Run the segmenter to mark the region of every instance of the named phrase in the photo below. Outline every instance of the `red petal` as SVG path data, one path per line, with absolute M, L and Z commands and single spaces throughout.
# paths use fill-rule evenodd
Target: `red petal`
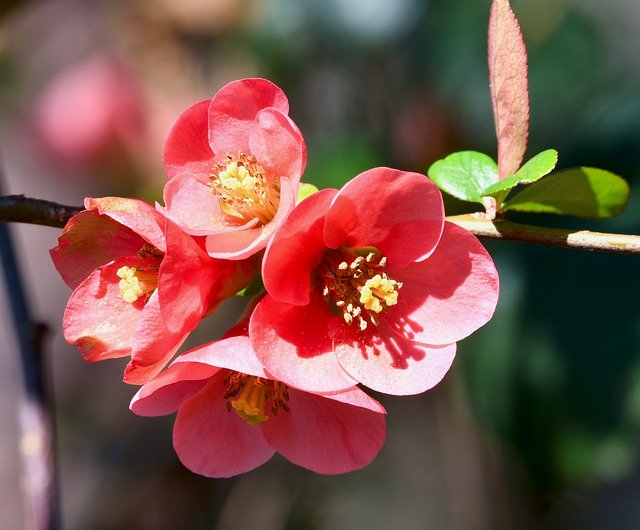
M 352 328 L 352 335 L 357 337 L 351 341 L 339 340 L 335 347 L 337 357 L 344 370 L 353 378 L 371 389 L 393 395 L 409 395 L 421 393 L 431 388 L 441 381 L 450 367 L 455 356 L 456 344 L 434 347 L 399 338 L 382 321 L 379 326 L 367 328 L 364 333 Z
M 178 333 L 172 333 L 167 328 L 161 315 L 157 291 L 155 291 L 146 303 L 138 321 L 133 338 L 131 352 L 131 360 L 125 369 L 124 382 L 131 384 L 142 385 L 158 374 L 175 354 L 186 338 L 191 329 L 182 330 Z
M 356 383 L 340 367 L 333 353 L 333 344 L 327 332 L 330 321 L 335 318 L 329 312 L 321 295 L 314 293 L 308 306 L 295 306 L 279 302 L 268 295 L 257 305 L 251 317 L 249 328 L 251 342 L 256 354 L 268 372 L 278 379 L 291 386 L 314 392 L 327 392 L 343 390 L 351 387 Z
M 451 223 L 447 222 L 441 239 L 434 253 L 425 261 L 409 265 L 403 269 L 387 268 L 387 275 L 404 283 L 399 293 L 397 305 L 391 308 L 384 317 L 399 334 L 409 339 L 429 344 L 446 344 L 455 342 L 467 336 L 490 320 L 497 304 L 499 288 L 498 275 L 491 257 L 477 239 L 469 232 Z
M 136 414 L 143 416 L 161 416 L 175 412 L 184 400 L 199 391 L 218 370 L 209 366 L 198 363 L 175 363 L 140 388 L 130 403 L 130 409 Z
M 104 197 L 102 198 L 85 198 L 85 205 L 88 210 L 95 210 L 102 215 L 106 215 L 137 233 L 149 243 L 154 246 L 162 252 L 166 250 L 164 235 L 161 227 L 164 225 L 164 218 L 156 211 L 154 207 L 140 200 L 134 199 L 115 197 Z
M 208 253 L 215 258 L 233 260 L 239 260 L 248 258 L 264 248 L 274 233 L 293 209 L 295 205 L 296 191 L 289 180 L 283 177 L 280 181 L 281 186 L 280 195 L 280 202 L 275 215 L 269 223 L 259 228 L 246 228 L 240 231 L 213 234 L 208 236 L 206 244 Z M 257 222 L 257 218 L 252 221 Z
M 302 136 L 298 128 L 290 118 L 276 109 L 269 108 L 260 111 L 256 117 L 255 127 L 250 129 L 249 144 L 249 152 L 257 158 L 258 162 L 267 172 L 268 177 L 278 179 L 284 176 L 288 177 L 294 186 L 296 194 L 299 182 L 306 163 L 306 147 Z
M 84 359 L 88 361 L 98 361 L 110 358 L 126 356 L 130 354 L 132 339 L 143 305 L 141 300 L 133 304 L 126 302 L 122 299 L 118 285 L 119 281 L 116 271 L 122 266 L 135 264 L 135 258 L 124 258 L 115 261 L 93 272 L 73 293 L 68 303 L 63 320 L 63 330 L 66 341 L 80 349 Z
M 427 257 L 434 249 L 440 237 L 444 221 L 444 209 L 440 190 L 424 175 L 387 168 L 374 168 L 358 175 L 344 186 L 336 196 L 326 216 L 324 234 L 326 245 L 334 249 L 342 245 L 355 248 L 375 245 L 390 262 L 399 266 Z
M 267 80 L 258 78 L 250 78 L 232 82 L 224 86 L 212 99 L 208 110 L 209 142 L 212 151 L 219 155 L 236 154 L 241 151 L 247 154 L 251 152 L 249 148 L 249 132 L 259 111 L 266 108 L 272 107 L 287 115 L 289 107 L 287 98 L 279 87 Z
M 314 194 L 300 203 L 283 223 L 272 239 L 266 251 L 263 261 L 263 282 L 268 293 L 277 300 L 297 305 L 309 304 L 309 294 L 311 287 L 310 279 L 311 270 L 317 265 L 326 249 L 323 238 L 324 217 L 331 202 L 338 190 L 326 189 Z
M 267 440 L 276 450 L 293 463 L 319 473 L 332 474 L 343 473 L 364 467 L 376 456 L 383 444 L 386 436 L 385 416 L 381 413 L 335 400 L 331 398 L 290 389 L 289 412 L 281 411 L 262 425 L 262 429 Z M 360 402 L 365 397 L 355 396 L 344 396 L 345 401 L 353 399 Z M 346 392 L 350 394 L 365 394 L 355 387 Z
M 193 472 L 210 477 L 227 477 L 250 471 L 269 460 L 275 451 L 265 440 L 261 430 L 258 426 L 249 425 L 234 413 L 227 410 L 227 403 L 223 396 L 222 375 L 213 378 L 207 386 L 184 402 L 179 409 L 174 426 L 173 439 L 174 447 L 182 463 Z
M 208 140 L 208 111 L 210 100 L 205 100 L 191 106 L 181 114 L 168 132 L 164 142 L 163 155 L 163 160 L 167 176 L 171 178 L 183 172 L 196 173 L 209 172 L 213 164 L 213 155 Z
M 229 216 L 220 209 L 219 202 L 207 183 L 209 179 L 208 175 L 182 173 L 166 183 L 163 194 L 166 207 L 164 214 L 173 221 L 185 231 L 192 235 L 206 235 L 222 231 L 240 230 L 245 228 L 249 223 L 244 226 L 236 226 L 229 221 Z
M 93 270 L 119 257 L 134 255 L 144 245 L 145 240 L 128 228 L 107 216 L 100 215 L 94 211 L 82 211 L 70 219 L 58 239 L 58 245 L 49 252 L 56 268 L 67 285 L 74 289 L 91 274 Z

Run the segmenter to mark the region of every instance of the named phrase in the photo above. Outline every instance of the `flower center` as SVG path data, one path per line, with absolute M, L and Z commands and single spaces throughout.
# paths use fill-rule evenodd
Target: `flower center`
M 289 411 L 287 403 L 289 399 L 288 388 L 284 383 L 249 375 L 234 371 L 230 371 L 225 375 L 224 380 L 226 390 L 224 397 L 227 401 L 227 411 L 235 410 L 236 414 L 250 425 L 257 425 L 269 420 L 264 408 L 269 405 L 273 415 L 277 415 L 280 410 Z
M 398 296 L 402 283 L 388 277 L 383 270 L 388 260 L 374 247 L 356 249 L 342 247 L 326 251 L 317 269 L 323 288 L 323 295 L 332 311 L 342 315 L 346 323 L 350 325 L 355 322 L 363 332 L 369 324 L 378 325 L 378 314 L 389 307 L 397 304 Z
M 237 156 L 228 155 L 226 163 L 219 163 L 214 165 L 209 184 L 218 199 L 221 209 L 229 216 L 244 223 L 257 218 L 258 222 L 257 226 L 262 226 L 272 220 L 278 208 L 280 197 L 279 181 L 268 182 L 263 167 L 258 164 L 255 157 L 239 152 Z
M 118 269 L 116 273 L 120 279 L 119 284 L 120 293 L 123 299 L 129 303 L 133 303 L 141 297 L 145 296 L 145 303 L 157 287 L 159 266 L 163 256 L 161 252 L 151 245 L 145 244 L 138 252 L 138 256 L 145 262 L 141 265 L 133 266 L 123 266 Z

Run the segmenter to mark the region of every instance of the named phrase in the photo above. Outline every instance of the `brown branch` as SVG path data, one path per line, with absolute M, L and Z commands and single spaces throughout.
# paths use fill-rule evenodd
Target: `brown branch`
M 448 221 L 452 222 L 468 230 L 478 237 L 514 241 L 551 246 L 581 249 L 579 250 L 632 254 L 640 254 L 640 236 L 634 235 L 593 232 L 585 230 L 573 230 L 518 224 L 502 220 L 488 220 L 473 214 L 446 217 Z
M 640 254 L 640 236 L 620 234 L 594 232 L 583 230 L 579 231 L 519 224 L 501 220 L 488 220 L 474 214 L 447 216 L 447 220 L 461 226 L 480 238 L 498 239 L 551 246 L 581 249 L 579 250 L 634 254 Z M 12 195 L 10 196 L 0 196 L 0 222 L 19 222 L 63 228 L 71 217 L 85 208 L 62 205 L 54 202 L 24 197 L 23 195 Z
M 53 202 L 39 199 L 28 198 L 23 195 L 0 196 L 0 222 L 17 222 L 49 226 L 59 228 L 63 228 L 71 217 L 85 208 L 81 207 L 67 206 Z

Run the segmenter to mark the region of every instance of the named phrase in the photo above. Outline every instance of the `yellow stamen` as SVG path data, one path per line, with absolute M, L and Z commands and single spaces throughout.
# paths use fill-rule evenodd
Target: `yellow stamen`
M 381 301 L 385 302 L 386 306 L 391 306 L 397 304 L 398 294 L 396 288 L 398 283 L 383 275 L 377 274 L 366 281 L 360 292 L 360 302 L 366 309 L 374 311 L 376 313 L 380 313 L 383 308 Z
M 265 407 L 270 404 L 272 414 L 277 415 L 279 410 L 290 411 L 285 401 L 289 399 L 287 387 L 283 383 L 254 376 L 234 372 L 230 372 L 225 378 L 225 382 L 227 389 L 224 397 L 228 400 L 228 410 L 233 409 L 239 417 L 246 421 L 250 425 L 258 425 L 270 419 L 265 411 Z
M 122 279 L 119 282 L 119 289 L 123 300 L 129 303 L 134 303 L 140 296 L 147 295 L 157 288 L 157 270 L 145 271 L 140 268 L 124 266 L 117 269 L 117 276 Z
M 259 226 L 266 224 L 273 218 L 278 208 L 280 196 L 279 183 L 276 179 L 268 181 L 264 168 L 258 164 L 255 157 L 240 153 L 236 156 L 228 155 L 226 163 L 216 164 L 210 177 L 210 186 L 217 197 L 221 208 L 226 214 L 242 222 L 247 222 L 257 218 Z

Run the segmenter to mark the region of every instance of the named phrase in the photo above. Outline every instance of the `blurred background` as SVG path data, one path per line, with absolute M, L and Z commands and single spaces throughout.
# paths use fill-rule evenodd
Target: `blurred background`
M 61 319 L 70 292 L 53 269 L 47 250 L 55 245 L 59 229 L 11 225 L 34 317 L 46 324 L 45 358 L 55 403 L 63 528 L 96 530 L 287 529 L 631 529 L 640 528 L 640 322 L 638 258 L 496 242 L 487 244 L 501 276 L 501 299 L 494 320 L 460 345 L 457 360 L 442 384 L 424 395 L 400 399 L 378 396 L 389 411 L 387 444 L 366 469 L 343 476 L 318 476 L 296 467 L 277 456 L 258 470 L 230 480 L 211 480 L 191 474 L 176 459 L 171 444 L 172 418 L 139 418 L 127 409 L 136 389 L 121 383 L 124 360 L 87 365 L 62 338 Z M 163 136 L 179 112 L 194 102 L 210 97 L 224 84 L 240 77 L 265 76 L 283 88 L 309 148 L 305 180 L 321 187 L 338 186 L 365 169 L 381 164 L 424 173 L 433 161 L 461 148 L 496 153 L 486 62 L 486 32 L 490 0 L 78 0 L 12 1 L 0 4 L 0 151 L 4 168 L 1 190 L 79 206 L 84 196 L 122 195 L 160 201 L 165 177 L 161 162 Z M 623 215 L 608 223 L 544 218 L 516 218 L 527 222 L 631 233 L 640 232 L 640 48 L 637 44 L 640 4 L 635 0 L 512 0 L 528 49 L 532 111 L 529 156 L 549 147 L 560 151 L 559 169 L 583 164 L 608 169 L 626 178 L 633 187 L 631 204 Z M 0 528 L 23 529 L 17 405 L 22 397 L 16 345 L 8 314 L 10 300 L 0 299 Z M 242 307 L 233 300 L 217 315 L 203 322 L 190 344 L 218 337 Z M 447 198 L 447 213 L 463 213 L 465 206 Z

